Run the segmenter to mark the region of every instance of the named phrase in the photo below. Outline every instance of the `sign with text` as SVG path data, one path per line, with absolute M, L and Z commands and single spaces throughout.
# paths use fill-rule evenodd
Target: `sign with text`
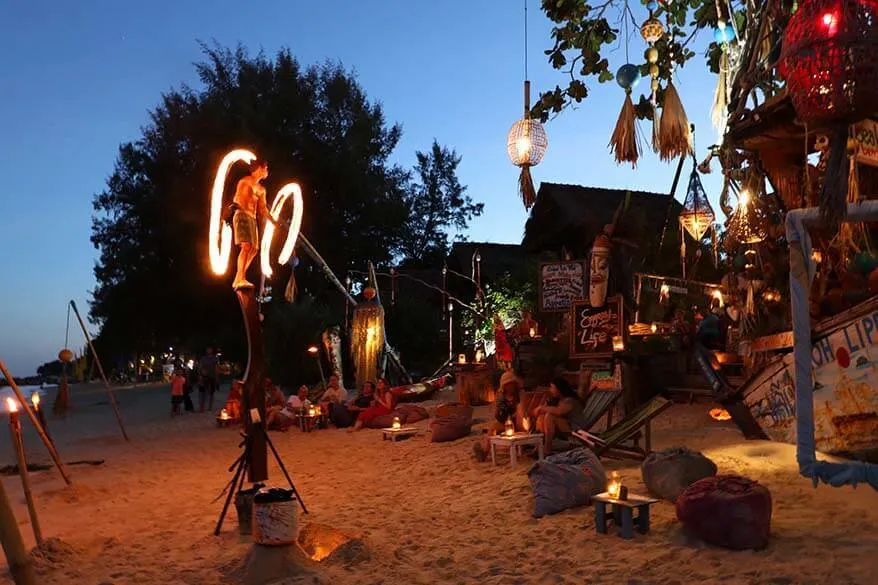
M 544 312 L 565 312 L 569 310 L 572 302 L 585 296 L 585 264 L 581 262 L 556 262 L 540 264 L 539 297 L 540 310 Z
M 572 303 L 572 321 L 570 357 L 610 357 L 613 353 L 613 337 L 623 335 L 624 322 L 623 318 L 622 299 L 616 296 L 608 299 L 603 307 L 593 308 L 587 300 L 577 300 Z
M 872 120 L 863 120 L 854 125 L 854 132 L 857 144 L 855 153 L 856 161 L 874 167 L 878 166 L 878 123 Z

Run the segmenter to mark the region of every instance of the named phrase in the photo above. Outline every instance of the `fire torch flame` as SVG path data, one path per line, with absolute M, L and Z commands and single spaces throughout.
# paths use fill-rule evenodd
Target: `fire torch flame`
M 35 409 L 39 408 L 40 401 L 40 397 L 38 392 L 34 391 L 31 396 L 31 401 Z
M 7 411 L 11 413 L 17 412 L 18 408 L 17 402 L 11 397 L 6 397 L 6 401 Z
M 246 149 L 236 149 L 225 155 L 218 167 L 211 194 L 209 233 L 209 250 L 211 269 L 216 275 L 220 276 L 226 273 L 232 245 L 232 228 L 228 225 L 222 223 L 223 196 L 225 188 L 225 183 L 229 170 L 234 163 L 239 162 L 249 163 L 256 159 L 256 155 Z
M 729 412 L 725 409 L 719 408 L 714 408 L 709 411 L 709 415 L 715 420 L 719 421 L 723 421 L 730 420 L 731 416 Z
M 294 250 L 298 237 L 301 225 L 303 212 L 303 200 L 300 186 L 296 183 L 288 183 L 279 190 L 275 198 L 270 211 L 272 218 L 277 221 L 284 204 L 291 194 L 293 198 L 293 217 L 287 236 L 278 259 L 279 264 L 287 264 Z M 275 226 L 271 222 L 267 222 L 261 244 L 261 254 L 260 258 L 262 273 L 267 278 L 272 277 L 272 272 L 270 260 L 270 249 L 275 230 Z

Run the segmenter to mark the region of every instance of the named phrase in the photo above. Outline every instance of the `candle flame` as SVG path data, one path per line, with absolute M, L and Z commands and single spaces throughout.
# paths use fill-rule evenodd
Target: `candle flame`
M 11 413 L 17 412 L 18 408 L 18 405 L 16 401 L 11 397 L 6 397 L 6 401 L 7 411 Z
M 246 149 L 236 149 L 226 154 L 218 167 L 211 193 L 209 232 L 209 256 L 212 271 L 219 276 L 226 274 L 232 243 L 232 229 L 229 225 L 222 222 L 223 200 L 226 179 L 230 168 L 234 163 L 239 162 L 249 163 L 256 159 L 256 155 Z
M 303 213 L 303 200 L 301 188 L 296 182 L 285 184 L 278 192 L 271 207 L 270 214 L 274 221 L 278 219 L 284 204 L 291 195 L 293 199 L 293 218 L 286 239 L 278 258 L 279 264 L 287 264 L 294 250 L 300 231 Z M 275 228 L 271 222 L 267 222 L 261 244 L 261 266 L 263 274 L 267 277 L 273 276 L 270 262 L 270 250 Z

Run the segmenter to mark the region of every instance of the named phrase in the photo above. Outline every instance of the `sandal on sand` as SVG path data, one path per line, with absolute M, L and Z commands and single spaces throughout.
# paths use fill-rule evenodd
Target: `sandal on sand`
M 483 462 L 487 460 L 487 454 L 484 448 L 480 442 L 473 443 L 473 454 L 475 459 L 480 462 Z

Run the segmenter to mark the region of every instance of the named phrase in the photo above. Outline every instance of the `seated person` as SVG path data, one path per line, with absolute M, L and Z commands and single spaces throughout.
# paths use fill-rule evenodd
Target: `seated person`
M 320 398 L 320 403 L 339 404 L 344 403 L 347 399 L 347 391 L 341 387 L 339 377 L 337 374 L 333 373 L 329 379 L 328 387 Z
M 285 406 L 286 402 L 286 398 L 281 390 L 272 383 L 271 379 L 266 376 L 263 381 L 263 386 L 265 393 L 266 407 L 266 428 L 282 428 L 279 422 L 278 416 L 280 412 Z
M 559 377 L 554 380 L 550 386 L 550 397 L 547 405 L 537 407 L 534 412 L 537 416 L 537 430 L 545 434 L 545 447 L 546 453 L 550 453 L 552 449 L 552 443 L 555 436 L 561 433 L 568 433 L 579 430 L 586 430 L 583 414 L 583 406 L 576 392 L 565 379 Z
M 232 382 L 231 389 L 227 398 L 227 400 L 223 408 L 226 412 L 231 420 L 240 422 L 242 419 L 242 401 L 244 385 L 242 381 L 236 380 Z
M 505 431 L 506 422 L 512 420 L 516 432 L 525 431 L 523 422 L 525 417 L 523 406 L 520 401 L 520 396 L 523 389 L 523 381 L 511 370 L 507 370 L 500 378 L 500 394 L 495 403 L 494 420 L 489 428 L 488 433 L 482 440 L 473 445 L 474 456 L 479 461 L 486 461 L 490 448 L 489 437 Z
M 375 387 L 375 392 L 373 401 L 371 406 L 360 411 L 354 426 L 350 431 L 356 431 L 362 429 L 364 425 L 368 423 L 379 416 L 390 414 L 394 411 L 396 404 L 395 398 L 391 392 L 389 385 L 385 379 L 381 378 Z
M 361 411 L 368 409 L 373 403 L 375 391 L 375 384 L 370 381 L 366 381 L 363 386 L 360 394 L 355 398 L 345 403 L 338 404 L 329 402 L 329 411 L 330 421 L 338 428 L 348 428 L 355 424 L 355 422 Z
M 298 390 L 298 394 L 292 394 L 286 401 L 285 405 L 277 413 L 275 419 L 280 426 L 284 428 L 292 425 L 295 421 L 297 416 L 302 410 L 310 405 L 308 398 L 309 388 L 305 385 L 301 385 Z

